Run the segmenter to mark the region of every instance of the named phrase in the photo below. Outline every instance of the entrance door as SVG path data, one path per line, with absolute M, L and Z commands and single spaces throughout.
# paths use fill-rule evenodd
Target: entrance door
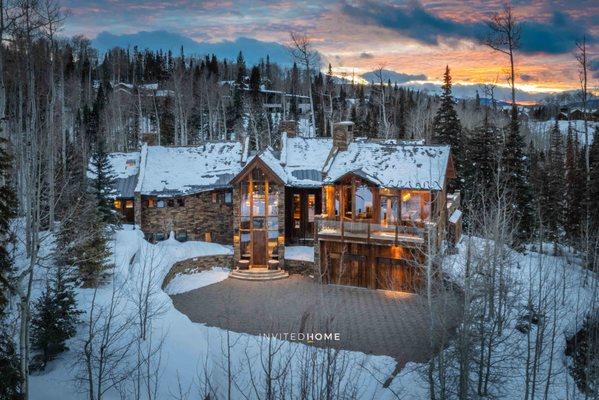
M 256 229 L 252 231 L 252 266 L 261 267 L 265 267 L 267 258 L 267 231 L 260 229 Z

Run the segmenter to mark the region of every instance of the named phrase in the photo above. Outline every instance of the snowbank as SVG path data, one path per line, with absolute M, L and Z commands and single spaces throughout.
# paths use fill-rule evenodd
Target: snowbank
M 314 247 L 310 246 L 286 246 L 285 251 L 285 259 L 288 260 L 306 261 L 310 262 L 314 262 Z
M 169 295 L 174 295 L 183 293 L 216 283 L 228 278 L 230 270 L 226 268 L 214 267 L 210 270 L 204 271 L 198 273 L 177 275 L 170 281 L 164 290 Z

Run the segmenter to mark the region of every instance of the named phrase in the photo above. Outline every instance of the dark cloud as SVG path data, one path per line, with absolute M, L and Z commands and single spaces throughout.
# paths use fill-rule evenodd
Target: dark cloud
M 544 23 L 535 21 L 527 21 L 522 24 L 521 33 L 521 45 L 520 49 L 524 52 L 542 52 L 554 54 L 566 53 L 570 51 L 574 48 L 576 41 L 580 39 L 583 35 L 587 36 L 589 42 L 593 42 L 595 38 L 588 32 L 585 27 L 581 26 L 574 20 L 563 12 L 555 11 L 548 22 Z
M 383 82 L 386 82 L 390 80 L 393 83 L 404 83 L 414 81 L 422 81 L 427 80 L 427 76 L 423 74 L 408 74 L 394 71 L 390 70 L 382 70 L 381 72 Z M 379 82 L 380 78 L 378 72 L 379 71 L 372 71 L 360 75 L 366 80 L 372 82 Z
M 360 59 L 371 59 L 375 57 L 370 53 L 366 52 L 362 52 L 359 56 Z
M 520 79 L 525 82 L 535 81 L 535 77 L 531 75 L 527 74 L 520 74 Z
M 441 39 L 448 43 L 453 39 L 468 39 L 478 41 L 483 39 L 488 31 L 488 27 L 485 21 L 473 22 L 460 22 L 435 15 L 425 9 L 418 3 L 412 3 L 408 6 L 397 6 L 381 3 L 374 0 L 365 0 L 355 4 L 344 3 L 342 11 L 361 23 L 380 26 L 399 32 L 403 35 L 427 44 L 437 45 Z M 531 21 L 525 21 L 521 28 L 521 51 L 527 53 L 535 53 L 540 52 L 556 54 L 572 51 L 576 39 L 586 35 L 590 43 L 596 40 L 586 28 L 563 12 L 555 11 L 547 22 Z

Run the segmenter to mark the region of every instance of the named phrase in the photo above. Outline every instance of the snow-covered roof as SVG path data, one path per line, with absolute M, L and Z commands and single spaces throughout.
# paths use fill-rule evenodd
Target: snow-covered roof
M 408 145 L 366 141 L 353 141 L 345 151 L 338 151 L 331 159 L 325 168 L 326 177 L 323 182 L 332 183 L 350 172 L 383 187 L 434 190 L 441 190 L 444 184 L 446 172 L 448 166 L 450 150 L 449 146 L 432 146 Z
M 198 146 L 182 147 L 147 146 L 142 149 L 142 169 L 136 191 L 146 195 L 154 195 L 173 196 L 190 194 L 229 186 L 230 180 L 242 170 L 242 163 L 243 145 L 238 142 L 210 142 Z
M 115 197 L 122 197 L 133 198 L 133 190 L 136 186 L 140 163 L 140 152 L 134 152 L 124 153 L 122 152 L 108 153 L 108 161 L 111 167 L 115 180 L 112 196 Z M 87 177 L 91 179 L 95 178 L 96 174 L 93 167 L 90 162 L 87 173 Z
M 294 137 L 290 138 L 284 133 L 281 138 L 282 146 L 280 158 L 280 162 L 284 167 L 288 179 L 287 183 L 289 186 L 302 187 L 318 187 L 322 185 L 322 171 L 332 149 L 332 139 L 328 138 L 314 138 Z

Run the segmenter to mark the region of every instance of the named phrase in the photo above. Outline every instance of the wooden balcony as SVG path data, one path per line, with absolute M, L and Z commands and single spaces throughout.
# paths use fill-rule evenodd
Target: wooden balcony
M 402 225 L 384 225 L 372 223 L 368 221 L 360 222 L 356 221 L 334 220 L 320 217 L 316 219 L 316 233 L 319 240 L 343 241 L 361 243 L 369 243 L 385 245 L 392 245 L 417 246 L 427 243 L 427 236 L 436 228 L 436 224 L 432 223 L 425 223 L 422 227 Z

